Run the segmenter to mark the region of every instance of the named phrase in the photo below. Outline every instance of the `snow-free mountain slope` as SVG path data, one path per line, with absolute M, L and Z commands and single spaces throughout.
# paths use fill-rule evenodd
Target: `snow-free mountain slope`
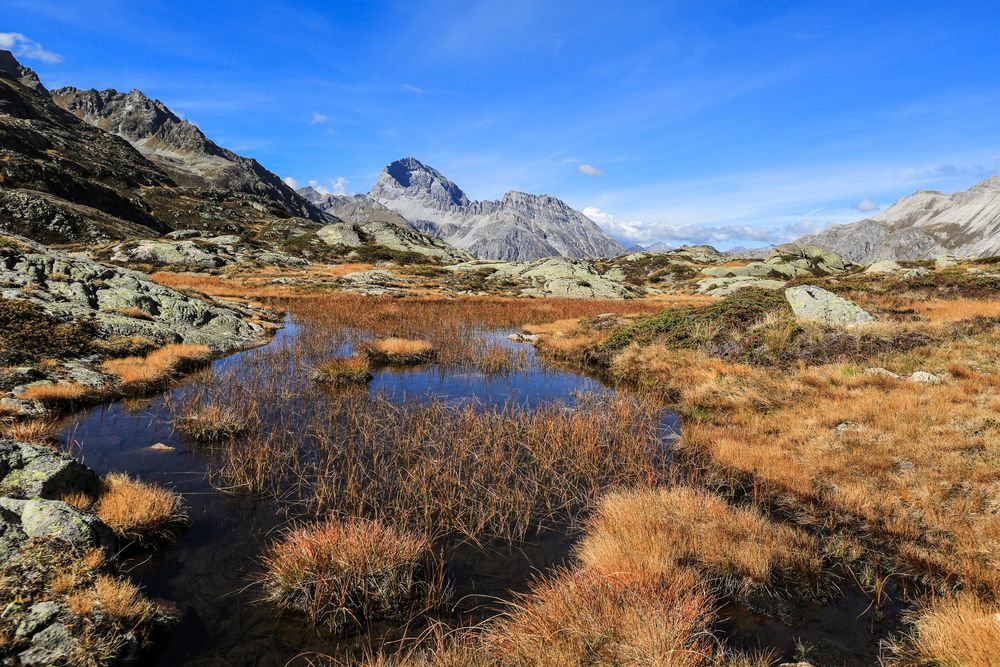
M 416 229 L 439 237 L 460 248 L 466 249 L 477 257 L 510 261 L 524 261 L 553 256 L 581 258 L 588 257 L 614 256 L 625 252 L 625 248 L 601 230 L 593 221 L 554 197 L 509 191 L 500 201 L 471 201 L 459 187 L 436 170 L 411 157 L 393 162 L 384 169 L 369 193 L 370 198 L 406 218 Z
M 944 254 L 975 257 L 1000 255 L 1000 177 L 991 177 L 962 192 L 947 195 L 941 192 L 922 190 L 901 199 L 873 218 L 844 225 L 834 225 L 818 234 L 800 238 L 796 244 L 812 243 L 834 251 L 856 262 L 867 263 L 880 259 L 915 259 Z
M 83 90 L 67 87 L 51 91 L 52 99 L 60 106 L 90 124 L 126 139 L 141 153 L 171 176 L 180 185 L 227 190 L 262 196 L 283 207 L 289 215 L 308 218 L 318 222 L 327 222 L 321 213 L 298 195 L 276 175 L 269 171 L 254 159 L 241 156 L 214 143 L 195 125 L 182 119 L 158 100 L 151 99 L 137 89 L 125 94 L 115 90 Z

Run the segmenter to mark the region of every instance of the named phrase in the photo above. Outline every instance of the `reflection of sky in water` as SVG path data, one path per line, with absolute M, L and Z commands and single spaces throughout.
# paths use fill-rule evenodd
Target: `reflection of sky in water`
M 283 664 L 305 649 L 336 653 L 344 647 L 324 641 L 297 617 L 276 615 L 270 606 L 253 603 L 259 592 L 242 593 L 257 572 L 260 549 L 285 522 L 272 503 L 218 492 L 209 479 L 209 463 L 200 446 L 188 446 L 172 429 L 163 396 L 146 401 L 116 402 L 95 408 L 68 419 L 64 434 L 75 446 L 74 454 L 101 473 L 117 469 L 183 492 L 192 523 L 176 545 L 141 564 L 132 572 L 151 596 L 173 601 L 182 611 L 182 621 L 156 659 L 155 665 Z M 551 400 L 573 405 L 578 395 L 611 395 L 612 391 L 597 380 L 547 366 L 535 357 L 532 346 L 510 342 L 506 331 L 483 334 L 484 342 L 524 348 L 528 369 L 497 376 L 434 365 L 412 368 L 378 370 L 368 389 L 370 395 L 381 393 L 394 401 L 435 399 L 453 404 L 470 401 L 488 407 L 508 403 L 529 408 Z M 562 561 L 568 548 L 567 537 L 554 534 L 533 545 L 522 545 L 512 554 L 476 553 L 455 563 L 453 573 L 478 583 L 477 593 L 489 596 L 502 595 L 513 585 L 526 586 L 533 573 Z M 231 372 L 240 375 L 259 371 L 268 351 L 292 342 L 299 329 L 290 319 L 265 348 L 242 352 L 213 363 L 215 382 Z M 316 385 L 291 373 L 287 379 L 300 392 L 318 391 Z M 674 414 L 664 410 L 662 424 L 664 437 L 671 437 L 676 425 Z M 170 391 L 175 397 L 189 390 L 190 381 Z M 149 449 L 156 442 L 176 448 L 166 452 Z

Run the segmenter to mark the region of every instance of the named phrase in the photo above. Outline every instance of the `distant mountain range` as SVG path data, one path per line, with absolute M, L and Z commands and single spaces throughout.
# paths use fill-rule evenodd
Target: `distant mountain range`
M 614 256 L 624 253 L 626 248 L 605 233 L 590 219 L 557 198 L 510 191 L 500 201 L 471 201 L 459 187 L 436 170 L 409 156 L 391 163 L 383 170 L 368 195 L 370 199 L 404 217 L 417 229 L 445 240 L 477 257 L 510 261 L 524 261 L 558 255 L 575 258 Z
M 1000 256 L 1000 175 L 978 183 L 966 191 L 949 195 L 936 191 L 921 190 L 901 199 L 875 217 L 843 225 L 834 225 L 817 234 L 802 237 L 794 242 L 800 244 L 811 243 L 838 253 L 854 262 L 869 263 L 879 259 L 916 259 L 948 254 L 959 256 Z

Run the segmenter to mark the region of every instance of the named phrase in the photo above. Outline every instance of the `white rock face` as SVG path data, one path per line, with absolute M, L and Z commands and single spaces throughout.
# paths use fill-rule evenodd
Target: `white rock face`
M 900 200 L 875 217 L 846 225 L 836 225 L 816 235 L 800 238 L 797 243 L 812 243 L 840 253 L 852 261 L 868 263 L 881 259 L 911 260 L 948 254 L 963 257 L 991 256 L 1000 254 L 1000 175 L 985 180 L 966 191 L 948 195 L 935 191 L 919 191 Z
M 439 237 L 479 258 L 509 261 L 524 261 L 555 256 L 576 258 L 613 256 L 625 253 L 624 247 L 606 234 L 589 218 L 553 197 L 508 191 L 501 201 L 471 201 L 458 186 L 433 169 L 410 157 L 394 162 L 384 169 L 368 195 L 371 199 L 403 216 L 419 230 Z

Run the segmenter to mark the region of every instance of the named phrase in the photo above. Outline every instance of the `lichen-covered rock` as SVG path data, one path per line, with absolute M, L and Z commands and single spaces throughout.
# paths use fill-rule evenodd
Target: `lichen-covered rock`
M 35 498 L 30 500 L 20 501 L 20 512 L 21 528 L 27 537 L 44 537 L 58 539 L 71 544 L 98 547 L 110 553 L 114 551 L 115 539 L 113 531 L 94 515 L 86 514 L 62 501 Z M 3 503 L 10 509 L 12 505 L 8 500 Z
M 18 655 L 22 667 L 45 667 L 64 664 L 73 657 L 79 648 L 79 641 L 73 637 L 68 627 L 60 623 L 54 623 L 32 637 L 30 648 Z
M 560 257 L 519 263 L 495 262 L 469 262 L 455 265 L 449 268 L 455 272 L 491 271 L 486 281 L 510 281 L 519 286 L 519 293 L 524 296 L 608 299 L 634 298 L 642 295 L 641 290 L 616 278 L 620 273 L 600 274 L 590 261 Z
M 883 259 L 872 263 L 866 268 L 864 272 L 870 274 L 890 274 L 899 272 L 903 269 L 896 261 L 889 259 Z
M 763 279 L 748 277 L 719 277 L 710 279 L 699 281 L 698 292 L 706 295 L 724 297 L 746 287 L 755 287 L 763 289 L 782 289 L 787 282 L 782 280 Z
M 155 266 L 175 266 L 198 269 L 218 268 L 236 261 L 236 256 L 223 245 L 216 245 L 208 249 L 190 240 L 167 241 L 157 240 L 142 240 L 140 241 L 130 241 L 115 247 L 110 257 L 111 262 L 126 264 L 151 264 Z
M 100 480 L 96 473 L 70 457 L 46 447 L 27 444 L 11 440 L 0 440 L 0 496 L 22 499 L 42 498 L 55 499 L 69 493 L 83 493 L 96 495 L 100 487 Z
M 101 264 L 92 260 L 71 256 L 19 237 L 7 236 L 0 246 L 0 298 L 30 300 L 58 318 L 68 320 L 93 320 L 105 335 L 139 336 L 163 343 L 181 342 L 207 345 L 215 351 L 226 351 L 243 347 L 264 337 L 262 327 L 246 319 L 247 310 L 234 305 L 209 301 L 182 293 L 155 282 L 146 274 Z M 142 311 L 147 316 L 139 318 L 129 313 L 133 310 Z
M 34 635 L 52 622 L 60 614 L 61 610 L 60 606 L 56 603 L 52 601 L 43 601 L 32 604 L 25 616 L 18 625 L 15 635 L 16 639 L 28 638 Z
M 785 291 L 785 296 L 796 317 L 802 320 L 816 321 L 832 325 L 853 326 L 874 321 L 874 317 L 858 305 L 821 288 L 811 285 L 805 285 L 790 288 Z
M 811 244 L 802 245 L 788 244 L 782 244 L 772 249 L 764 262 L 770 264 L 783 264 L 802 269 L 813 275 L 822 276 L 835 274 L 845 271 L 851 267 L 851 263 L 836 253 Z

